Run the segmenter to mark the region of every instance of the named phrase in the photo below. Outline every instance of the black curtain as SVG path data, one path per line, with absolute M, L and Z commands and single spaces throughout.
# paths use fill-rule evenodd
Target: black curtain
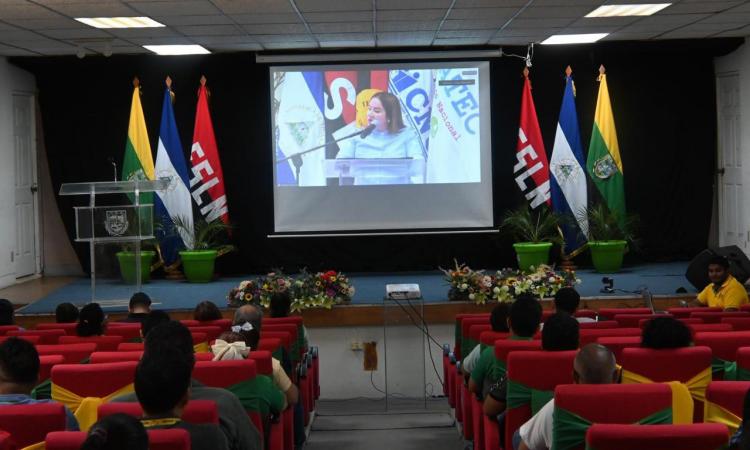
M 111 180 L 110 156 L 120 163 L 124 152 L 132 92 L 132 77 L 139 76 L 143 91 L 142 102 L 155 158 L 165 77 L 171 75 L 176 96 L 175 113 L 187 159 L 192 139 L 198 81 L 205 74 L 211 93 L 210 106 L 224 173 L 230 218 L 236 227 L 232 238 L 240 251 L 220 259 L 219 270 L 224 273 L 256 273 L 279 267 L 291 273 L 305 266 L 311 270 L 331 268 L 348 271 L 428 270 L 451 265 L 454 258 L 475 267 L 498 268 L 514 264 L 511 240 L 499 234 L 464 234 L 320 238 L 266 238 L 273 230 L 270 103 L 268 65 L 254 63 L 254 54 L 237 53 L 182 57 L 137 56 L 87 57 L 12 58 L 12 62 L 36 75 L 51 175 L 55 190 L 64 182 Z M 639 215 L 641 251 L 628 257 L 644 261 L 687 259 L 706 247 L 712 208 L 717 136 L 713 58 L 737 48 L 742 39 L 648 42 L 618 42 L 581 46 L 536 46 L 531 73 L 533 93 L 547 153 L 551 153 L 563 91 L 565 66 L 571 65 L 577 90 L 576 100 L 584 147 L 589 143 L 598 86 L 596 79 L 600 63 L 606 67 L 623 162 L 628 212 Z M 494 210 L 496 225 L 506 211 L 523 201 L 512 175 L 518 129 L 523 61 L 510 56 L 491 60 L 491 91 Z M 86 204 L 85 198 L 57 197 L 59 207 L 71 238 L 74 234 L 73 206 Z M 74 244 L 84 267 L 88 266 L 87 246 Z M 525 55 L 525 47 L 504 50 Z M 587 255 L 577 258 L 579 264 L 587 265 Z

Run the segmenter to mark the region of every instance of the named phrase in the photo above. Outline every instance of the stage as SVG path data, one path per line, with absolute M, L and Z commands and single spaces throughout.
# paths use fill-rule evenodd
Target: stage
M 448 285 L 441 271 L 427 272 L 375 273 L 359 273 L 349 274 L 350 282 L 357 289 L 350 306 L 376 306 L 382 304 L 386 284 L 419 283 L 425 305 L 439 304 L 447 302 Z M 252 275 L 247 277 L 227 277 L 205 284 L 192 284 L 184 281 L 164 280 L 153 280 L 143 285 L 143 291 L 150 295 L 154 303 L 153 307 L 170 311 L 190 311 L 201 301 L 211 300 L 222 308 L 227 306 L 226 296 L 230 289 L 238 285 L 241 280 L 257 277 Z M 606 275 L 614 279 L 614 288 L 632 292 L 646 286 L 654 296 L 673 296 L 680 287 L 693 296 L 696 292 L 684 276 L 688 262 L 673 262 L 626 267 L 616 274 Z M 89 302 L 91 297 L 90 282 L 89 278 L 77 278 L 64 285 L 55 289 L 18 310 L 17 315 L 39 315 L 52 314 L 59 303 L 68 302 L 81 306 Z M 121 313 L 127 311 L 127 302 L 134 287 L 115 280 L 106 281 L 97 280 L 97 299 L 108 313 Z M 576 271 L 581 283 L 576 287 L 587 302 L 602 300 L 638 297 L 621 291 L 610 294 L 601 293 L 603 275 L 590 269 Z

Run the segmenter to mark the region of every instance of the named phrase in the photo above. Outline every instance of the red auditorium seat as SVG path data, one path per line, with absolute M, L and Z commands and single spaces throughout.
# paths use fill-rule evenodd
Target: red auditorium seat
M 142 351 L 117 351 L 113 352 L 95 352 L 91 354 L 89 364 L 96 364 L 131 361 L 140 361 L 143 353 Z
M 671 424 L 672 392 L 668 384 L 655 383 L 653 384 L 631 384 L 587 385 L 577 384 L 557 386 L 555 390 L 555 402 L 554 427 L 561 431 L 555 436 L 561 439 L 552 445 L 571 450 L 583 449 L 586 431 L 593 423 L 616 424 Z M 561 426 L 568 419 L 576 425 L 571 429 Z
M 46 450 L 79 450 L 86 438 L 87 433 L 83 432 L 71 432 L 52 432 L 46 435 L 45 444 Z
M 685 324 L 689 325 L 694 324 L 705 324 L 705 323 L 702 319 L 698 318 L 691 318 L 687 317 L 687 318 L 680 317 L 676 317 L 677 319 Z
M 189 331 L 193 334 L 198 333 L 204 333 L 208 341 L 213 341 L 221 335 L 223 331 L 221 327 L 217 326 L 199 326 L 195 327 L 188 327 Z
M 602 308 L 598 310 L 598 317 L 600 321 L 609 320 L 614 320 L 614 317 L 619 314 L 653 314 L 653 311 L 649 308 L 644 308 L 640 307 L 638 308 Z
M 599 337 L 610 336 L 640 336 L 642 332 L 640 328 L 615 328 L 611 329 L 580 329 L 580 348 L 590 343 L 596 342 Z
M 3 406 L 0 410 L 0 428 L 10 433 L 14 441 L 19 448 L 24 448 L 44 441 L 47 433 L 55 431 L 64 431 L 66 427 L 66 415 L 63 405 L 56 403 L 40 403 L 36 404 Z
M 479 343 L 471 340 L 469 335 L 470 327 L 475 324 L 484 325 L 489 324 L 489 315 L 485 317 L 474 317 L 464 318 L 461 322 L 461 346 L 457 358 L 461 359 L 467 355 Z
M 695 324 L 687 324 L 691 331 L 693 335 L 699 332 L 723 332 L 734 331 L 731 325 L 724 323 L 697 323 Z
M 24 335 L 13 336 L 3 335 L 5 336 L 0 336 L 0 343 L 1 343 L 13 337 L 22 339 L 32 343 L 33 344 L 38 344 L 41 338 L 40 336 Z
M 40 357 L 39 381 L 44 381 L 50 378 L 51 371 L 54 366 L 58 364 L 65 364 L 65 357 L 61 355 L 45 355 Z
M 221 319 L 209 321 L 199 321 L 189 319 L 191 320 L 180 320 L 180 323 L 190 328 L 192 327 L 213 326 L 217 326 L 221 328 L 222 332 L 229 331 L 232 324 L 232 320 L 228 319 Z
M 148 430 L 149 442 L 149 450 L 190 450 L 190 437 L 188 431 L 181 429 L 157 429 L 155 430 Z M 46 450 L 78 450 L 86 438 L 86 432 L 56 432 L 47 434 L 46 445 Z
M 127 324 L 127 326 L 122 325 L 120 326 L 110 326 L 106 328 L 105 336 L 121 336 L 124 342 L 141 339 L 141 326 L 137 322 L 132 324 Z
M 18 446 L 9 433 L 5 431 L 0 431 L 0 450 L 17 450 Z
M 142 343 L 119 343 L 116 350 L 122 352 L 143 351 L 144 349 L 144 344 Z
M 457 314 L 456 318 L 454 352 L 458 360 L 463 359 L 462 351 L 464 335 L 464 326 L 463 324 L 465 320 L 475 320 L 475 323 L 485 324 L 489 323 L 490 314 L 486 314 Z
M 750 317 L 724 317 L 721 319 L 721 323 L 726 324 L 730 324 L 734 331 L 750 331 Z
M 194 354 L 196 362 L 197 361 L 212 361 L 214 356 L 213 353 L 209 352 L 197 352 Z
M 54 366 L 51 373 L 52 387 L 52 399 L 63 403 L 78 416 L 81 430 L 86 431 L 94 422 L 89 420 L 95 417 L 95 410 L 91 412 L 87 421 L 81 419 L 79 408 L 97 408 L 96 403 L 82 401 L 87 397 L 98 398 L 104 403 L 119 395 L 133 392 L 133 383 L 137 361 L 102 364 L 66 364 Z
M 553 310 L 543 310 L 542 313 L 541 319 L 541 323 L 543 323 L 551 316 L 556 312 Z
M 15 325 L 3 325 L 1 326 L 0 327 L 0 336 L 4 336 L 5 335 L 10 331 L 18 331 L 19 327 Z
M 750 388 L 750 382 L 744 381 L 712 381 L 709 385 L 706 391 L 706 404 L 704 422 L 709 423 L 717 423 L 722 424 L 729 428 L 730 434 L 734 434 L 742 421 L 744 399 L 747 392 Z
M 502 339 L 506 339 L 510 336 L 509 332 L 484 331 L 480 335 L 479 339 L 480 345 L 487 346 L 494 346 L 494 342 Z
M 116 351 L 119 344 L 123 342 L 122 336 L 91 336 L 87 337 L 71 336 L 61 336 L 57 342 L 62 345 L 84 343 L 95 343 L 97 351 Z
M 37 345 L 36 348 L 40 356 L 47 355 L 62 355 L 65 359 L 65 364 L 78 364 L 89 357 L 96 349 L 96 344 L 92 343 L 84 343 L 80 344 L 58 345 Z
M 586 433 L 586 443 L 588 448 L 599 450 L 620 450 L 627 449 L 650 450 L 716 450 L 728 444 L 729 436 L 726 427 L 719 424 L 707 424 L 700 423 L 688 425 L 653 425 L 649 426 L 610 424 L 593 424 Z
M 579 323 L 579 329 L 609 329 L 618 328 L 619 324 L 613 320 L 606 320 L 608 321 L 596 322 L 583 322 Z
M 665 314 L 654 314 L 650 313 L 648 314 L 618 314 L 614 316 L 614 320 L 618 323 L 619 327 L 626 328 L 633 328 L 640 327 L 640 320 L 645 319 L 650 320 L 659 317 L 672 317 L 671 315 Z
M 610 349 L 614 355 L 618 364 L 621 363 L 622 353 L 624 348 L 640 347 L 641 341 L 641 336 L 605 336 L 597 338 L 596 342 Z
M 700 318 L 706 323 L 720 323 L 723 318 L 734 317 L 745 317 L 750 318 L 750 312 L 745 311 L 725 312 L 697 312 L 691 313 L 691 317 Z
M 508 401 L 505 423 L 505 444 L 503 448 L 512 448 L 512 438 L 516 430 L 528 420 L 553 397 L 555 387 L 562 384 L 574 384 L 573 373 L 573 362 L 578 351 L 545 352 L 537 352 L 515 351 L 508 356 Z M 491 429 L 489 421 L 485 421 L 486 429 Z M 498 449 L 497 444 L 493 447 L 487 447 L 488 450 Z M 495 430 L 497 425 L 495 421 Z
M 76 333 L 77 323 L 40 323 L 36 325 L 35 329 L 40 330 L 57 329 L 61 329 L 65 330 L 67 335 L 75 335 Z
M 267 323 L 262 325 L 261 335 L 266 332 L 286 332 L 290 334 L 290 346 L 289 356 L 295 366 L 301 359 L 302 353 L 301 355 L 302 349 L 299 343 L 300 339 L 299 331 L 296 325 L 292 323 Z
M 712 350 L 714 361 L 714 379 L 717 380 L 723 379 L 732 380 L 736 377 L 736 366 L 732 364 L 735 360 L 738 348 L 743 347 L 750 346 L 750 331 L 729 331 L 725 332 L 699 332 L 695 334 L 694 343 L 697 346 L 709 346 Z
M 208 423 L 218 424 L 219 420 L 216 403 L 210 400 L 190 400 L 187 404 L 181 417 L 184 421 L 197 424 Z M 99 406 L 98 411 L 98 418 L 102 418 L 117 413 L 122 413 L 139 418 L 144 414 L 141 405 L 136 402 L 111 402 Z
M 586 317 L 595 320 L 597 319 L 597 313 L 595 310 L 583 309 L 579 309 L 574 313 L 574 317 L 578 318 L 579 317 Z
M 693 312 L 722 312 L 722 308 L 714 307 L 674 307 L 669 309 L 668 307 L 667 312 L 678 318 L 689 318 Z
M 750 381 L 750 347 L 739 347 L 736 354 L 737 370 L 737 381 Z
M 665 382 L 676 381 L 686 384 L 693 398 L 694 404 L 693 422 L 698 423 L 702 421 L 703 411 L 703 401 L 705 397 L 705 390 L 711 378 L 712 353 L 710 348 L 703 346 L 658 350 L 646 348 L 624 348 L 620 364 L 622 368 L 622 384 L 639 383 L 637 376 L 644 377 L 652 382 Z
M 22 330 L 8 331 L 5 336 L 39 336 L 40 338 L 38 342 L 45 345 L 53 345 L 59 343 L 59 338 L 66 335 L 66 331 L 61 329 L 54 329 L 50 330 Z
M 279 338 L 271 338 L 265 337 L 260 339 L 259 340 L 257 346 L 257 350 L 262 350 L 271 352 L 272 354 L 282 348 L 282 340 Z

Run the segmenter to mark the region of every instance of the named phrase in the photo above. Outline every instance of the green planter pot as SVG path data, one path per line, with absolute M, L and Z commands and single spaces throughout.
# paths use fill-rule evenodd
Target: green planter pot
M 136 265 L 135 252 L 121 251 L 116 253 L 119 263 L 121 275 L 125 282 L 129 284 L 136 284 Z M 147 250 L 140 253 L 141 265 L 141 283 L 147 283 L 150 279 L 150 274 L 151 262 L 155 256 L 156 252 Z
M 215 260 L 218 252 L 215 250 L 201 250 L 199 251 L 180 251 L 179 254 L 181 258 L 185 276 L 189 282 L 198 283 L 206 283 L 212 280 L 214 273 Z
M 513 246 L 516 252 L 519 269 L 523 271 L 529 271 L 531 266 L 537 267 L 542 264 L 548 264 L 549 258 L 549 253 L 552 243 L 546 242 L 535 243 L 531 242 L 522 242 L 520 243 L 514 243 Z
M 591 241 L 587 244 L 591 252 L 594 268 L 600 273 L 611 273 L 618 272 L 622 266 L 623 258 L 627 242 L 623 240 L 614 240 L 610 241 Z

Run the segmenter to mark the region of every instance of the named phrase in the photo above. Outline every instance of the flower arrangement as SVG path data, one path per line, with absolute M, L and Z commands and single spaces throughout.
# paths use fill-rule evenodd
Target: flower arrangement
M 340 272 L 331 270 L 326 272 L 310 273 L 303 270 L 298 278 L 289 277 L 277 270 L 255 280 L 247 280 L 240 283 L 238 287 L 231 289 L 227 297 L 229 306 L 237 307 L 249 303 L 256 303 L 268 308 L 273 294 L 288 291 L 292 300 L 291 307 L 292 312 L 300 311 L 304 309 L 320 307 L 330 309 L 333 305 L 350 301 L 355 291 L 348 278 Z
M 519 295 L 523 293 L 531 293 L 541 298 L 552 296 L 562 287 L 572 286 L 581 282 L 573 271 L 557 272 L 550 266 L 540 265 L 529 273 L 525 273 L 516 269 L 503 269 L 498 271 L 493 275 L 486 274 L 481 270 L 473 270 L 463 264 L 459 265 L 456 261 L 456 268 L 449 270 L 441 269 L 445 274 L 450 287 L 448 294 L 449 300 L 456 300 L 471 301 L 477 304 L 484 304 L 488 301 L 511 302 Z

